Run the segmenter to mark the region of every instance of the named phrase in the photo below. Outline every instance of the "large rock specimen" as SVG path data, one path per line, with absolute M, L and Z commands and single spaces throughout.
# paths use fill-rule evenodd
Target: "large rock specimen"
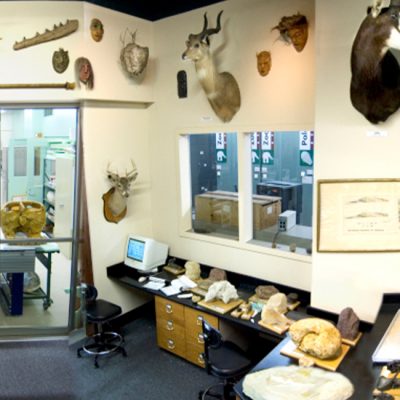
M 330 359 L 335 358 L 340 355 L 341 349 L 341 335 L 339 331 L 331 322 L 317 318 L 305 318 L 292 324 L 289 330 L 290 337 L 300 350 L 320 359 Z
M 354 392 L 354 388 L 350 380 L 340 373 L 326 371 L 319 368 L 305 368 L 292 365 L 293 366 L 274 367 L 247 374 L 243 382 L 243 391 L 247 396 L 253 400 L 298 400 L 302 399 L 325 400 L 346 400 L 350 398 Z

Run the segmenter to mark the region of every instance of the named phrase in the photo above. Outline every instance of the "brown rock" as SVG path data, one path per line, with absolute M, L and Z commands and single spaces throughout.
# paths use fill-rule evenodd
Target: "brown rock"
M 271 296 L 279 292 L 279 290 L 275 287 L 271 285 L 260 285 L 255 290 L 257 295 L 260 299 L 264 299 L 268 300 Z
M 343 338 L 354 340 L 357 336 L 359 332 L 359 324 L 360 320 L 354 311 L 351 307 L 346 307 L 348 308 L 343 309 L 339 315 L 338 323 L 337 324 L 337 328 L 340 332 Z
M 227 280 L 226 272 L 224 270 L 217 268 L 212 268 L 210 271 L 209 275 L 209 279 L 213 281 L 218 281 Z

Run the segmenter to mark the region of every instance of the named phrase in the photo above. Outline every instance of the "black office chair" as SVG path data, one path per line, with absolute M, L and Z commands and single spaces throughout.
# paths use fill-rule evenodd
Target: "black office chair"
M 105 331 L 105 325 L 111 321 L 114 318 L 122 313 L 121 307 L 105 300 L 97 299 L 98 291 L 93 285 L 86 284 L 84 288 L 84 296 L 86 304 L 86 321 L 95 325 L 95 333 L 88 337 L 85 344 L 77 350 L 77 356 L 80 357 L 82 351 L 87 354 L 94 357 L 94 364 L 97 369 L 99 366 L 98 361 L 98 357 L 108 355 L 114 352 L 120 352 L 124 357 L 128 356 L 123 346 L 124 342 L 123 336 L 116 332 L 110 331 Z
M 202 324 L 205 351 L 204 354 L 205 365 L 207 373 L 220 378 L 221 382 L 213 385 L 199 393 L 199 400 L 206 400 L 208 396 L 225 400 L 235 399 L 233 392 L 233 387 L 236 381 L 249 371 L 252 366 L 252 362 L 241 348 L 235 344 L 229 341 L 224 341 L 220 331 L 211 326 L 207 321 L 203 319 Z M 216 386 L 222 386 L 221 393 L 210 392 Z

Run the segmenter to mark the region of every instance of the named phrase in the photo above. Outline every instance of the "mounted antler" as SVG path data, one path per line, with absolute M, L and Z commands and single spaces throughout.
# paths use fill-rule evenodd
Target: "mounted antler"
M 400 0 L 391 0 L 389 7 L 382 8 L 382 0 L 375 0 L 372 6 L 368 8 L 369 13 L 362 23 L 353 44 L 351 58 L 351 69 L 352 75 L 350 91 L 351 101 L 354 107 L 368 119 L 371 123 L 376 124 L 384 121 L 400 107 L 400 68 L 396 59 L 389 49 L 391 48 L 400 49 L 400 33 L 399 28 Z
M 194 62 L 200 83 L 207 96 L 209 102 L 214 111 L 223 122 L 229 122 L 240 108 L 240 93 L 238 85 L 235 79 L 230 73 L 226 72 L 219 73 L 216 68 L 209 51 L 209 45 L 211 44 L 208 37 L 221 31 L 221 16 L 223 11 L 220 11 L 217 17 L 217 24 L 216 28 L 208 28 L 208 21 L 206 12 L 204 15 L 204 23 L 202 31 L 197 34 L 189 34 L 186 44 L 187 48 L 181 57 L 185 60 L 190 60 Z
M 131 183 L 136 180 L 138 175 L 137 168 L 133 160 L 131 160 L 132 168 L 129 172 L 126 170 L 125 176 L 121 176 L 116 172 L 110 171 L 110 164 L 108 164 L 107 171 L 107 177 L 112 185 L 111 189 L 103 195 L 104 207 L 104 215 L 107 221 L 118 223 L 121 219 L 125 217 L 127 209 L 127 198 L 129 197 L 131 189 Z

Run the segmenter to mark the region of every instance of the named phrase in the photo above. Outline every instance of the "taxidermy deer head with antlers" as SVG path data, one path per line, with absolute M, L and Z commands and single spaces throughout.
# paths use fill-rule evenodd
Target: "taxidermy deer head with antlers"
M 400 108 L 400 67 L 390 49 L 400 49 L 400 24 L 399 20 L 400 10 L 400 0 L 391 0 L 389 7 L 382 8 L 383 0 L 374 0 L 372 7 L 369 7 L 368 12 L 359 29 L 352 47 L 351 60 L 351 70 L 352 74 L 350 92 L 352 105 L 369 121 L 374 124 L 384 121 Z
M 137 169 L 135 163 L 131 159 L 132 171 L 126 171 L 124 176 L 110 170 L 110 165 L 108 165 L 107 172 L 107 177 L 112 186 L 110 190 L 102 196 L 104 203 L 104 215 L 107 221 L 117 223 L 126 216 L 127 208 L 127 200 L 130 195 L 131 185 L 136 179 L 138 175 Z
M 234 77 L 228 72 L 223 72 L 219 73 L 210 53 L 210 42 L 209 37 L 214 34 L 218 33 L 221 29 L 220 19 L 223 11 L 218 14 L 216 28 L 208 28 L 208 22 L 206 12 L 204 15 L 204 23 L 202 31 L 197 34 L 190 34 L 186 43 L 187 48 L 181 57 L 185 60 L 190 60 L 194 62 L 198 78 L 210 104 L 217 116 L 224 122 L 229 122 L 240 108 L 241 101 L 239 87 Z

